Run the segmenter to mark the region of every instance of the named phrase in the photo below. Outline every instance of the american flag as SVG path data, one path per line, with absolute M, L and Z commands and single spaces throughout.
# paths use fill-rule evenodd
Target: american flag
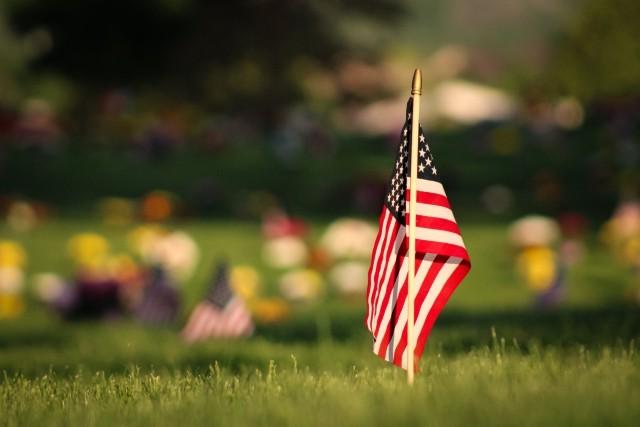
M 178 314 L 181 302 L 179 293 L 176 288 L 175 284 L 171 283 L 170 279 L 162 267 L 156 266 L 151 269 L 149 273 L 149 278 L 141 301 L 134 311 L 135 317 L 142 323 L 149 325 L 157 325 L 172 324 L 175 320 Z
M 243 300 L 233 292 L 229 282 L 228 266 L 222 262 L 218 267 L 209 293 L 206 298 L 195 307 L 181 333 L 186 342 L 194 342 L 206 340 L 212 338 L 231 338 L 248 336 L 253 333 L 254 327 L 250 314 Z
M 403 127 L 394 169 L 388 187 L 379 221 L 379 230 L 374 244 L 368 276 L 366 325 L 373 335 L 374 340 L 373 351 L 380 357 L 407 370 L 407 327 L 408 245 L 410 162 L 411 116 L 413 100 L 410 96 L 407 106 L 406 122 Z M 419 133 L 416 219 L 416 271 L 414 295 L 414 341 L 412 346 L 416 362 L 422 354 L 430 331 L 439 314 L 455 289 L 470 270 L 470 260 L 436 168 L 429 146 L 420 127 Z

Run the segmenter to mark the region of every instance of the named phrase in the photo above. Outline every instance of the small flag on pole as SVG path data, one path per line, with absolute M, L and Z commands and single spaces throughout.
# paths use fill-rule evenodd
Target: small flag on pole
M 150 270 L 148 282 L 145 288 L 141 302 L 135 309 L 134 314 L 137 319 L 142 323 L 150 325 L 159 325 L 172 324 L 175 320 L 178 314 L 181 302 L 179 294 L 174 283 L 172 283 L 169 277 L 162 267 L 156 266 Z
M 186 342 L 202 341 L 211 338 L 230 338 L 250 336 L 254 329 L 251 315 L 244 302 L 240 297 L 234 294 L 229 282 L 228 266 L 222 262 L 218 267 L 209 293 L 207 297 L 194 308 L 181 334 Z
M 455 289 L 471 269 L 469 257 L 443 187 L 429 146 L 420 127 L 418 134 L 417 167 L 417 183 L 415 243 L 416 252 L 415 259 L 414 321 L 413 341 L 409 347 L 407 341 L 407 297 L 409 262 L 408 250 L 410 183 L 410 163 L 412 124 L 413 97 L 409 97 L 407 108 L 406 122 L 403 127 L 396 160 L 379 220 L 379 230 L 374 244 L 368 276 L 366 325 L 373 335 L 374 340 L 373 351 L 380 357 L 404 369 L 408 367 L 407 347 L 412 350 L 416 360 L 422 355 L 429 333 L 439 314 Z

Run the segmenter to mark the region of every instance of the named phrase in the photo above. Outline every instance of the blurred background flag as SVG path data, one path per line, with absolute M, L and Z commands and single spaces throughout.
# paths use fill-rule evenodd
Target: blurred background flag
M 409 170 L 412 100 L 410 96 L 407 105 L 407 112 L 393 172 L 388 187 L 379 221 L 379 230 L 374 244 L 368 278 L 366 323 L 374 338 L 374 354 L 407 370 L 407 309 L 406 305 L 408 281 L 408 232 L 409 214 L 408 210 L 410 174 Z M 419 132 L 416 219 L 416 289 L 414 299 L 415 332 L 412 346 L 416 360 L 421 356 L 429 333 L 436 319 L 452 293 L 470 270 L 470 260 L 436 168 L 430 148 L 420 127 Z
M 158 265 L 151 269 L 148 285 L 145 288 L 142 300 L 135 310 L 135 317 L 142 323 L 149 325 L 164 325 L 173 323 L 177 316 L 181 302 L 180 295 L 175 285 L 163 268 Z
M 211 338 L 227 338 L 248 336 L 252 334 L 254 327 L 251 315 L 243 300 L 233 292 L 230 285 L 228 264 L 220 262 L 215 275 L 208 296 L 194 308 L 182 333 L 183 338 L 188 342 L 202 341 Z

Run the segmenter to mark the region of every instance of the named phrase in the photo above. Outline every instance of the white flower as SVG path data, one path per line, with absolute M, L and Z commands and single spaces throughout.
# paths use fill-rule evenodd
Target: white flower
M 304 242 L 296 237 L 288 236 L 269 240 L 264 244 L 263 251 L 263 258 L 268 265 L 274 268 L 289 268 L 301 266 L 307 261 L 308 255 L 308 250 Z
M 20 269 L 13 267 L 0 267 L 0 294 L 18 294 L 22 291 L 23 283 L 23 273 Z
M 63 278 L 54 273 L 38 273 L 33 278 L 34 290 L 37 297 L 44 302 L 51 302 L 57 299 L 64 291 L 67 285 Z
M 175 280 L 182 281 L 186 281 L 191 277 L 198 262 L 200 255 L 198 247 L 194 240 L 187 233 L 180 231 L 176 231 L 166 235 L 160 236 L 151 240 L 146 257 L 146 261 L 152 264 L 158 264 L 165 268 Z
M 323 236 L 321 240 L 321 246 L 325 248 L 330 255 L 335 258 L 356 258 L 367 259 L 370 257 L 372 248 L 376 235 L 376 229 L 370 224 L 365 221 L 345 218 L 337 220 L 330 224 Z
M 355 294 L 362 293 L 366 289 L 367 281 L 368 266 L 362 262 L 352 261 L 340 262 L 330 270 L 329 275 L 330 280 L 339 291 L 341 294 Z
M 279 287 L 281 292 L 285 298 L 295 301 L 309 301 L 318 298 L 323 291 L 324 285 L 323 281 L 319 273 L 314 270 L 308 269 L 298 269 L 282 275 L 279 281 Z
M 510 226 L 509 233 L 509 239 L 513 246 L 517 248 L 532 246 L 546 246 L 555 243 L 559 237 L 559 228 L 556 222 L 552 219 L 547 217 L 536 215 L 531 215 L 522 218 L 516 221 Z

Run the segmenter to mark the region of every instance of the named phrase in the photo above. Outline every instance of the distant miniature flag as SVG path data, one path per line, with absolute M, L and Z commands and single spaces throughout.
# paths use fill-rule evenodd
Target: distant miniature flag
M 181 334 L 187 342 L 194 342 L 206 340 L 212 338 L 227 338 L 242 337 L 251 335 L 254 329 L 251 315 L 242 299 L 234 293 L 230 286 L 228 268 L 226 264 L 220 263 L 208 295 L 203 301 L 198 304 L 192 312 Z
M 136 308 L 134 312 L 135 317 L 142 323 L 150 325 L 162 325 L 171 324 L 176 320 L 181 301 L 180 296 L 174 284 L 170 282 L 168 275 L 160 266 L 152 268 L 149 281 L 145 287 L 143 296 L 141 302 Z
M 373 351 L 380 357 L 407 370 L 407 318 L 408 246 L 410 160 L 411 118 L 413 98 L 409 97 L 406 120 L 404 125 L 394 168 L 388 187 L 379 221 L 379 230 L 374 244 L 368 276 L 366 325 L 373 335 L 374 340 Z M 429 333 L 442 309 L 455 289 L 470 270 L 470 260 L 436 168 L 430 148 L 420 127 L 419 132 L 416 221 L 416 270 L 414 302 L 414 341 L 411 346 L 417 361 L 422 355 Z

